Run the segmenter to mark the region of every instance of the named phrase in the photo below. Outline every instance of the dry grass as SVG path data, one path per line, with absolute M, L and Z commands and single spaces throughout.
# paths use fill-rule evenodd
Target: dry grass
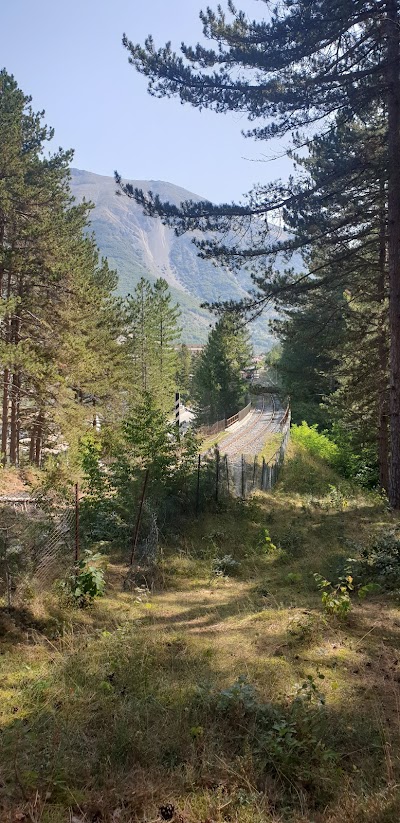
M 116 561 L 109 564 L 107 595 L 88 611 L 65 611 L 52 593 L 34 599 L 24 614 L 4 615 L 0 640 L 0 724 L 3 749 L 0 777 L 3 787 L 2 821 L 28 820 L 44 823 L 71 821 L 156 821 L 160 804 L 173 803 L 176 821 L 191 823 L 387 823 L 400 818 L 398 741 L 400 729 L 400 615 L 396 599 L 379 596 L 355 604 L 346 623 L 324 616 L 311 573 L 333 574 L 350 541 L 369 542 L 374 531 L 395 521 L 377 497 L 356 494 L 341 507 L 324 494 L 333 476 L 307 458 L 302 467 L 296 453 L 274 495 L 258 494 L 252 502 L 190 522 L 165 539 L 159 571 L 160 586 L 152 592 L 123 592 L 124 565 Z M 269 729 L 261 719 L 268 711 L 290 720 L 295 692 L 309 675 L 326 698 L 325 709 L 307 708 L 297 721 L 303 747 L 300 760 L 287 743 L 282 756 L 271 755 Z M 256 691 L 257 709 L 238 696 L 222 709 L 221 695 L 243 676 Z M 211 574 L 212 560 L 230 553 L 239 563 L 236 577 L 221 578 Z M 312 751 L 321 741 L 330 757 L 319 765 Z M 311 490 L 299 494 L 301 472 L 308 471 Z M 266 553 L 265 528 L 276 547 Z M 323 493 L 316 493 L 318 475 Z

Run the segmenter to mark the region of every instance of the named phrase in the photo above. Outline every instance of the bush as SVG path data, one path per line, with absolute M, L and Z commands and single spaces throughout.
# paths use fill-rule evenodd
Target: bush
M 227 576 L 234 575 L 238 571 L 240 563 L 234 559 L 231 554 L 227 554 L 222 557 L 217 557 L 213 559 L 212 564 L 212 574 L 219 576 Z
M 75 604 L 82 608 L 88 605 L 97 597 L 101 597 L 104 593 L 105 582 L 103 569 L 99 566 L 102 556 L 98 553 L 94 553 L 90 550 L 86 550 L 82 559 L 78 562 L 77 567 L 74 573 L 69 575 L 66 580 L 61 583 L 61 589 Z
M 321 599 L 325 610 L 328 614 L 335 615 L 341 619 L 345 619 L 351 609 L 350 592 L 354 590 L 353 577 L 350 575 L 340 577 L 337 583 L 333 584 L 329 581 L 325 579 L 319 574 L 315 573 L 314 576 L 318 589 L 322 591 Z
M 396 530 L 385 530 L 378 535 L 370 547 L 362 550 L 360 558 L 348 560 L 354 574 L 363 585 L 360 591 L 373 590 L 371 584 L 379 584 L 379 586 L 388 590 L 395 590 L 400 588 L 400 536 Z
M 301 425 L 293 425 L 291 431 L 293 442 L 301 446 L 314 456 L 326 461 L 331 467 L 336 468 L 340 461 L 340 451 L 338 446 L 328 438 L 327 434 L 318 432 L 316 424 L 309 426 L 304 420 Z
M 230 724 L 233 730 L 239 728 L 247 729 L 247 734 L 241 742 L 253 752 L 257 766 L 261 773 L 269 772 L 286 781 L 290 787 L 311 789 L 316 794 L 322 792 L 328 794 L 339 774 L 337 767 L 337 754 L 324 742 L 324 696 L 319 690 L 314 678 L 310 675 L 297 687 L 295 695 L 284 708 L 260 701 L 256 690 L 247 680 L 246 676 L 241 675 L 233 685 L 218 694 L 215 701 L 215 711 L 221 718 L 220 728 Z

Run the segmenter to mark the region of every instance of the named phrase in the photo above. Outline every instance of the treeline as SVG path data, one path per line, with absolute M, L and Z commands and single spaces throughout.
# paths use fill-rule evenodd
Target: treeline
M 99 256 L 90 228 L 91 203 L 76 204 L 69 189 L 69 167 L 73 152 L 60 149 L 52 154 L 46 150 L 54 132 L 43 123 L 43 112 L 34 113 L 30 100 L 18 87 L 13 77 L 4 70 L 0 73 L 0 315 L 1 457 L 3 465 L 19 465 L 22 459 L 41 466 L 45 448 L 78 448 L 82 435 L 100 424 L 106 429 L 118 424 L 142 401 L 145 392 L 154 396 L 156 407 L 165 412 L 171 412 L 178 371 L 180 367 L 178 312 L 172 305 L 166 281 L 159 279 L 153 285 L 142 279 L 133 294 L 124 302 L 114 295 L 118 277 Z

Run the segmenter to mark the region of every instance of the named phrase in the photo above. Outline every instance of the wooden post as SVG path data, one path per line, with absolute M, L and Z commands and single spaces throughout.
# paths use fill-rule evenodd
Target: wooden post
M 225 456 L 226 472 L 227 482 L 227 486 L 228 496 L 230 496 L 230 487 L 229 472 L 228 457 L 226 454 Z
M 146 471 L 141 497 L 137 519 L 135 529 L 132 549 L 130 561 L 130 566 L 134 565 L 133 564 L 134 555 L 137 544 L 140 526 L 145 495 L 149 474 L 149 468 Z
M 245 472 L 244 467 L 245 465 L 244 460 L 244 456 L 242 453 L 241 460 L 241 477 L 242 495 L 242 499 L 245 499 Z
M 257 462 L 257 458 L 256 455 L 254 459 L 253 472 L 253 479 L 252 486 L 254 490 L 255 484 L 256 472 Z
M 79 553 L 80 549 L 79 540 L 79 487 L 77 482 L 75 485 L 75 565 L 76 568 L 79 561 Z
M 265 479 L 266 467 L 265 458 L 263 457 L 262 467 L 261 480 L 261 490 L 264 490 L 265 486 Z

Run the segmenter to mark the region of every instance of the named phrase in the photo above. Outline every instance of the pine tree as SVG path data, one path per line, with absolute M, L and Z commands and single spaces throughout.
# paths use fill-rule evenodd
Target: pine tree
M 252 353 L 248 332 L 236 317 L 231 314 L 227 314 L 219 319 L 215 326 L 211 331 L 206 345 L 203 351 L 196 361 L 193 382 L 193 389 L 197 418 L 200 423 L 214 423 L 218 420 L 229 417 L 238 411 L 245 397 L 246 389 L 241 374 L 242 369 L 247 365 Z
M 173 305 L 167 282 L 162 278 L 158 278 L 153 289 L 153 319 L 155 338 L 155 378 L 160 408 L 166 412 L 170 412 L 173 407 L 174 394 L 176 390 L 176 374 L 178 361 L 176 347 L 180 331 L 178 324 L 180 315 L 179 307 Z
M 126 300 L 126 321 L 127 349 L 132 365 L 132 397 L 134 403 L 139 403 L 146 392 L 152 394 L 161 410 L 168 413 L 172 410 L 176 385 L 176 377 L 177 361 L 176 344 L 180 331 L 178 325 L 179 311 L 177 307 L 172 306 L 167 282 L 160 277 L 153 286 L 142 277 L 137 286 L 133 295 Z
M 390 500 L 395 509 L 400 507 L 400 167 L 400 5 L 399 0 L 343 0 L 333 5 L 325 0 L 284 0 L 264 22 L 252 21 L 229 2 L 229 18 L 220 6 L 215 13 L 209 8 L 201 16 L 205 36 L 217 43 L 217 48 L 181 46 L 181 55 L 174 54 L 170 44 L 156 51 L 152 38 L 148 38 L 144 47 L 132 43 L 124 36 L 130 62 L 149 79 L 149 92 L 158 96 L 178 96 L 181 101 L 220 112 L 235 111 L 246 113 L 250 120 L 265 120 L 246 133 L 258 140 L 295 133 L 295 144 L 305 142 L 300 130 L 311 125 L 317 131 L 326 128 L 327 120 L 340 111 L 342 122 L 351 122 L 355 117 L 367 122 L 379 110 L 383 123 L 381 137 L 384 177 L 376 170 L 375 178 L 385 189 L 389 296 L 390 395 Z M 292 184 L 259 186 L 245 204 L 214 207 L 209 204 L 183 203 L 179 209 L 125 187 L 125 191 L 143 204 L 148 214 L 159 214 L 179 231 L 190 229 L 227 229 L 238 221 L 255 227 L 248 247 L 226 245 L 202 240 L 199 244 L 201 252 L 226 261 L 261 260 L 283 246 L 268 231 L 268 216 L 278 209 L 293 208 L 315 193 L 315 186 L 308 179 L 296 187 Z M 265 287 L 257 301 L 248 301 L 245 307 L 258 309 L 282 284 L 270 266 L 265 277 L 255 271 L 255 285 Z M 337 192 L 342 172 L 333 163 L 330 175 L 331 189 Z M 303 235 L 291 247 L 306 247 L 314 239 Z M 353 161 L 353 169 L 360 166 L 357 156 Z
M 0 75 L 0 360 L 2 371 L 2 400 L 1 447 L 3 463 L 19 464 L 22 435 L 29 438 L 29 459 L 39 465 L 46 439 L 58 440 L 62 431 L 70 439 L 75 428 L 77 437 L 94 418 L 76 404 L 76 397 L 97 396 L 102 403 L 115 388 L 115 363 L 119 359 L 117 307 L 111 296 L 116 281 L 106 264 L 99 265 L 97 250 L 92 239 L 85 237 L 89 204 L 75 205 L 69 189 L 69 165 L 73 153 L 60 151 L 47 157 L 43 150 L 54 133 L 42 124 L 43 113 L 33 114 L 29 99 L 22 94 L 13 78 L 3 71 Z

